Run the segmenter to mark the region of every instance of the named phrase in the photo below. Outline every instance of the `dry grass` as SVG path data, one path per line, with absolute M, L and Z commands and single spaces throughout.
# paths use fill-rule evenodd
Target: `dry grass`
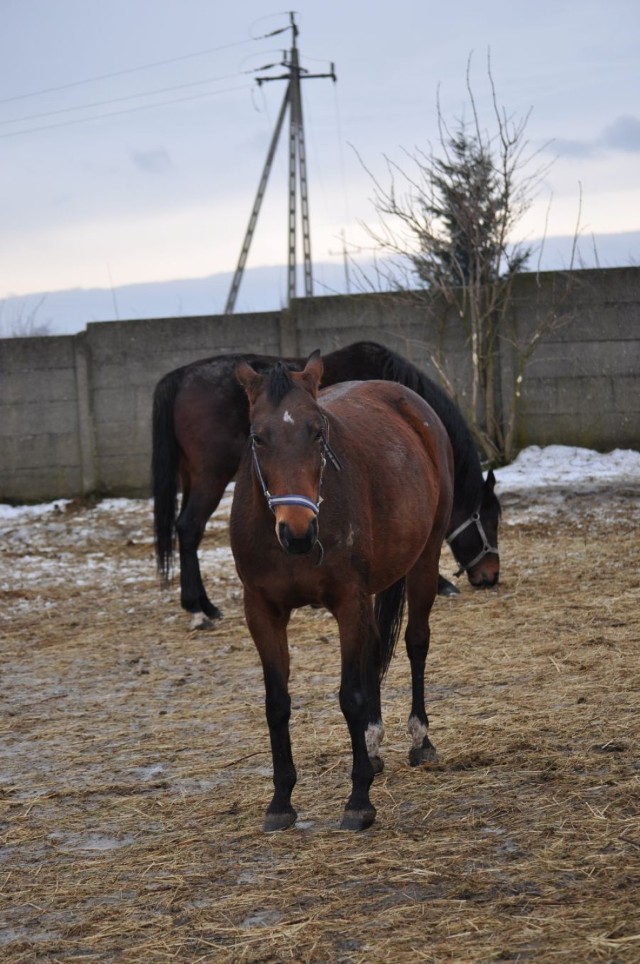
M 156 585 L 148 541 L 91 529 L 91 510 L 80 510 L 63 525 L 90 527 L 91 535 L 77 541 L 77 566 L 84 569 L 88 548 L 99 549 L 120 566 L 148 561 L 148 578 L 125 584 L 89 574 L 85 584 L 4 591 L 2 717 L 0 957 L 4 960 L 233 961 L 637 961 L 640 957 L 640 777 L 639 737 L 640 535 L 621 499 L 601 511 L 503 528 L 503 581 L 499 591 L 437 601 L 427 683 L 432 735 L 442 762 L 420 771 L 407 766 L 408 663 L 399 651 L 384 688 L 386 770 L 372 788 L 379 819 L 370 831 L 356 835 L 337 830 L 349 784 L 349 737 L 337 703 L 338 659 L 335 627 L 329 616 L 312 610 L 297 613 L 292 626 L 294 720 L 291 731 L 300 778 L 293 798 L 301 818 L 294 830 L 269 836 L 260 831 L 271 775 L 260 668 L 242 617 L 238 585 L 229 565 L 220 570 L 216 596 L 227 616 L 212 632 L 189 632 L 174 592 L 161 595 Z M 224 531 L 207 536 L 209 549 L 225 542 Z M 17 551 L 11 565 L 27 565 Z

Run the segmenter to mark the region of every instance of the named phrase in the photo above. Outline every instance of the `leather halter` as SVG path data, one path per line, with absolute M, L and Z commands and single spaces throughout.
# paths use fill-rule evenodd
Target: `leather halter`
M 486 555 L 490 553 L 498 554 L 498 548 L 491 545 L 485 531 L 480 519 L 480 513 L 477 509 L 472 515 L 449 535 L 446 540 L 460 568 L 454 574 L 455 577 L 459 577 L 463 573 L 471 569 Z M 483 544 L 483 548 L 480 552 L 472 561 L 467 564 L 462 564 L 455 552 L 452 545 L 453 541 L 466 530 L 471 525 L 475 525 Z

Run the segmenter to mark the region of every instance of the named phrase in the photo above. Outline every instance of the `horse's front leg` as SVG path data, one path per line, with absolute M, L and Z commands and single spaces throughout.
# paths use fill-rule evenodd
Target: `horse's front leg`
M 264 830 L 268 832 L 285 829 L 295 823 L 297 815 L 291 804 L 291 795 L 296 782 L 296 772 L 293 760 L 289 729 L 291 702 L 288 688 L 290 665 L 286 630 L 290 613 L 277 610 L 259 595 L 245 591 L 244 605 L 247 623 L 262 662 L 266 697 L 265 706 L 272 751 L 274 794 L 265 816 Z
M 406 648 L 411 670 L 412 692 L 412 702 L 408 725 L 408 729 L 412 739 L 412 746 L 409 752 L 409 762 L 411 766 L 435 762 L 437 758 L 436 750 L 429 738 L 428 731 L 429 724 L 425 706 L 425 689 L 424 678 L 430 638 L 429 616 L 435 598 L 437 585 L 437 562 L 434 573 L 433 564 L 426 566 L 417 566 L 407 577 L 408 622 L 405 637 Z
M 176 525 L 179 546 L 180 568 L 181 607 L 192 616 L 192 628 L 201 628 L 211 625 L 212 621 L 222 616 L 220 609 L 210 601 L 203 584 L 198 556 L 198 549 L 202 540 L 208 520 L 217 507 L 224 491 L 224 484 L 212 484 L 205 489 L 204 484 L 196 481 L 190 489 L 188 495 L 184 500 Z
M 369 792 L 374 776 L 374 769 L 368 750 L 366 734 L 369 726 L 372 708 L 380 706 L 378 665 L 379 657 L 378 633 L 369 597 L 363 597 L 344 605 L 335 613 L 339 626 L 341 647 L 342 669 L 340 692 L 340 705 L 349 729 L 353 753 L 352 782 L 352 792 L 346 805 L 340 829 L 363 830 L 370 826 L 375 819 L 376 811 L 370 800 Z

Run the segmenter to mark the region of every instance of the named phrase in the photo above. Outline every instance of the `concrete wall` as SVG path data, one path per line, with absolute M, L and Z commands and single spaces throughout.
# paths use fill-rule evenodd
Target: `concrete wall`
M 408 293 L 299 299 L 289 311 L 234 316 L 147 320 L 93 324 L 77 336 L 0 340 L 0 501 L 35 501 L 97 492 L 118 495 L 148 495 L 149 487 L 151 397 L 155 383 L 165 372 L 203 356 L 246 350 L 276 355 L 304 355 L 318 347 L 325 352 L 360 339 L 375 339 L 406 355 L 430 375 L 426 344 L 434 335 L 434 323 L 422 301 Z M 561 275 L 520 276 L 511 325 L 513 338 L 525 341 L 543 312 L 571 309 L 571 320 L 538 344 L 525 380 L 518 429 L 518 444 L 576 444 L 607 450 L 617 447 L 640 448 L 640 268 L 577 272 L 567 305 Z M 446 334 L 445 352 L 464 383 L 466 355 L 462 334 L 449 330 Z M 510 338 L 505 338 L 500 354 L 506 387 L 513 362 Z
M 56 492 L 61 495 L 80 492 L 86 488 L 83 481 L 78 384 L 83 374 L 78 374 L 76 340 L 68 337 L 0 340 L 0 498 L 12 500 L 23 496 L 27 500 Z
M 168 371 L 196 359 L 219 353 L 257 350 L 280 355 L 280 312 L 236 316 L 232 319 L 201 317 L 88 324 L 86 332 L 73 336 L 0 340 L 0 501 L 36 501 L 98 492 L 119 495 L 146 495 L 149 490 L 152 391 L 159 378 Z
M 280 354 L 279 314 L 239 315 L 233 320 L 210 318 L 165 319 L 93 324 L 88 326 L 86 343 L 91 373 L 89 406 L 92 411 L 95 442 L 95 478 L 93 488 L 102 492 L 132 494 L 147 490 L 150 464 L 151 401 L 154 385 L 164 373 L 198 358 L 219 353 L 249 350 L 247 346 L 260 343 L 269 354 Z
M 518 446 L 564 442 L 605 451 L 614 448 L 640 448 L 640 268 L 577 272 L 577 282 L 571 288 L 569 296 L 571 319 L 542 341 L 532 356 L 525 378 L 518 427 Z M 552 310 L 555 302 L 563 306 L 559 279 L 549 274 L 542 290 L 537 292 L 534 276 L 521 276 L 515 312 L 515 324 L 519 335 L 531 330 L 539 316 Z

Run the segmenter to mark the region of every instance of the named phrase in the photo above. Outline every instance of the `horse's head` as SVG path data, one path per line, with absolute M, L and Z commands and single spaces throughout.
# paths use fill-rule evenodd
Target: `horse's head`
M 499 500 L 495 494 L 495 476 L 491 469 L 482 485 L 482 494 L 480 504 L 472 515 L 459 523 L 447 537 L 447 541 L 459 566 L 456 576 L 466 571 L 470 584 L 476 588 L 490 588 L 498 583 L 500 566 L 498 548 L 498 528 L 501 511 Z
M 248 363 L 241 361 L 236 368 L 236 377 L 245 390 L 249 400 L 253 461 L 256 478 L 275 517 L 275 534 L 282 548 L 293 555 L 310 553 L 318 541 L 318 515 L 321 498 L 322 477 L 328 451 L 327 422 L 316 401 L 324 364 L 317 350 L 309 358 L 302 372 L 293 372 L 281 361 L 264 374 L 257 373 Z

